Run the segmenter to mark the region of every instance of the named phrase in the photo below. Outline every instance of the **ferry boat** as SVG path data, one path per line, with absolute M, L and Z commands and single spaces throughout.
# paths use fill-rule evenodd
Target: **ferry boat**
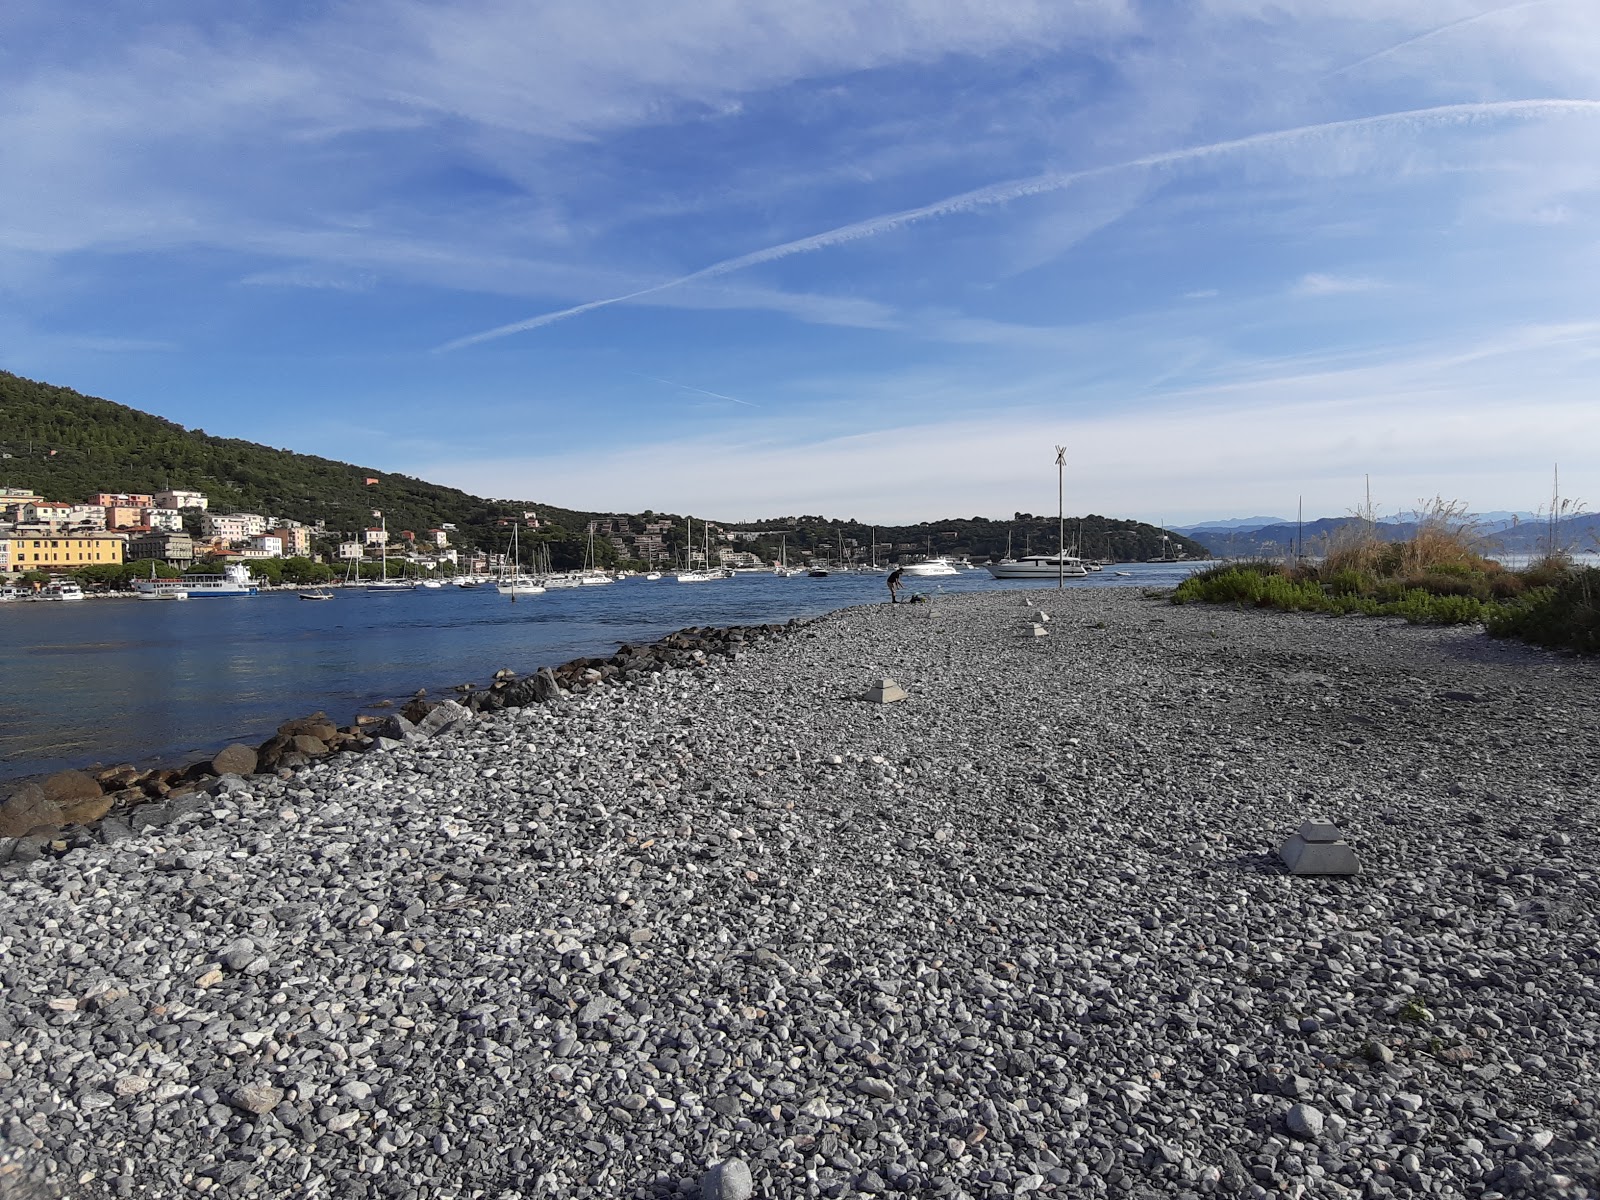
M 257 587 L 252 583 L 248 570 L 242 563 L 225 565 L 221 574 L 194 574 L 175 579 L 138 580 L 134 588 L 142 598 L 177 598 L 181 594 L 189 599 L 257 595 Z

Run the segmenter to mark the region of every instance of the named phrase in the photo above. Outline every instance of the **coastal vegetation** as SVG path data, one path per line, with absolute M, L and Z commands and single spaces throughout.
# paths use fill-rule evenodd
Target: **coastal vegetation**
M 1249 560 L 1219 563 L 1186 579 L 1172 594 L 1173 603 L 1199 602 L 1327 614 L 1400 617 L 1414 624 L 1482 624 L 1490 634 L 1583 653 L 1600 653 L 1600 569 L 1579 567 L 1565 553 L 1548 554 L 1524 568 L 1512 571 L 1482 553 L 1481 544 L 1460 504 L 1436 501 L 1419 521 L 1414 536 L 1403 542 L 1384 541 L 1358 523 L 1321 560 Z

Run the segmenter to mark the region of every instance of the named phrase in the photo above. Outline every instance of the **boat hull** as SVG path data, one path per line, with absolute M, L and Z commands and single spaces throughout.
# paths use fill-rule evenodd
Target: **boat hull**
M 1067 558 L 1064 564 L 1059 564 L 1053 557 L 987 564 L 987 569 L 993 578 L 1010 580 L 1025 579 L 1045 580 L 1063 578 L 1086 578 L 1089 573 L 1077 559 Z

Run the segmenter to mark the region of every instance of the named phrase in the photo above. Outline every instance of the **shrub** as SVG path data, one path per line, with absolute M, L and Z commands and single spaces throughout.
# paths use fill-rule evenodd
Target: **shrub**
M 1337 596 L 1348 595 L 1364 595 L 1377 583 L 1370 574 L 1352 566 L 1324 572 L 1325 585 L 1330 594 Z
M 1540 645 L 1588 654 L 1600 654 L 1600 567 L 1568 571 L 1555 585 L 1531 589 L 1517 601 L 1495 606 L 1486 614 L 1485 623 L 1491 635 L 1498 637 L 1514 637 Z

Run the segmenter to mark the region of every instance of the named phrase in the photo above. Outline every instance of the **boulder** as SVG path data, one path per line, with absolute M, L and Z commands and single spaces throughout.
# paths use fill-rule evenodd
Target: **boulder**
M 36 783 L 27 783 L 18 788 L 4 803 L 0 803 L 0 837 L 20 838 L 37 828 L 51 828 L 59 823 L 61 807 L 48 798 L 43 787 Z
M 419 695 L 403 705 L 401 713 L 406 719 L 414 724 L 419 724 L 424 719 L 434 706 Z
M 365 732 L 374 738 L 403 742 L 417 738 L 416 726 L 401 714 L 390 714 L 381 718 L 375 723 L 367 728 Z
M 428 737 L 433 737 L 456 725 L 473 719 L 469 709 L 453 700 L 447 700 L 434 707 L 417 725 L 418 733 Z
M 83 799 L 62 805 L 57 823 L 61 825 L 86 825 L 101 820 L 111 809 L 116 800 L 112 795 L 101 795 L 90 799 Z
M 233 744 L 218 753 L 211 761 L 211 768 L 218 777 L 231 774 L 240 776 L 252 774 L 257 770 L 258 756 L 256 750 L 244 744 Z
M 753 1194 L 753 1177 L 748 1165 L 740 1159 L 730 1159 L 712 1166 L 702 1179 L 700 1193 L 703 1200 L 750 1200 Z
M 82 771 L 66 770 L 48 776 L 41 784 L 46 799 L 57 804 L 65 804 L 78 801 L 97 798 L 101 795 L 101 787 L 91 776 Z
M 257 772 L 272 772 L 278 768 L 281 757 L 292 748 L 292 738 L 286 735 L 279 734 L 269 739 L 258 748 Z

